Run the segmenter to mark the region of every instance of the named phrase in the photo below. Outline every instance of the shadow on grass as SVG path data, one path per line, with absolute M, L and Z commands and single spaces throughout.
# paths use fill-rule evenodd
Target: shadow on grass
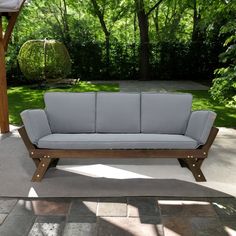
M 21 117 L 20 119 L 20 114 L 23 110 L 27 109 L 44 108 L 44 105 L 43 96 L 45 92 L 57 92 L 55 91 L 61 92 L 65 91 L 66 92 L 80 92 L 103 91 L 110 91 L 114 92 L 119 91 L 119 85 L 117 84 L 94 84 L 87 82 L 80 82 L 80 83 L 76 85 L 69 88 L 63 88 L 65 89 L 60 88 L 38 89 L 32 88 L 28 86 L 12 87 L 8 89 L 9 109 L 10 124 L 18 125 L 22 124 Z

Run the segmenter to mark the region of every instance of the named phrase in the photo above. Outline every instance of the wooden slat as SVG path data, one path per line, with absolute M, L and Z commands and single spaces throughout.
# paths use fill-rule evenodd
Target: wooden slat
M 44 176 L 46 172 L 47 171 L 49 166 L 51 162 L 51 159 L 45 158 L 43 158 L 40 162 L 32 178 L 32 182 L 40 182 Z
M 24 126 L 23 126 L 19 128 L 18 131 L 20 135 L 21 136 L 24 143 L 27 149 L 30 153 L 35 150 L 35 147 L 31 142 L 28 136 Z
M 208 152 L 208 151 L 212 145 L 216 137 L 218 132 L 219 132 L 219 129 L 215 127 L 212 127 L 212 128 L 207 141 L 205 145 L 204 145 L 202 149 L 206 152 Z
M 206 179 L 200 168 L 204 159 L 199 159 L 195 158 L 193 159 L 182 159 L 186 164 L 186 166 L 192 173 L 194 177 L 197 182 L 205 182 L 206 180 Z
M 19 14 L 19 12 L 14 12 L 9 14 L 8 23 L 4 36 L 3 41 L 4 49 L 6 53 L 8 46 L 12 33 L 13 30 L 16 23 L 17 18 Z
M 25 1 L 23 1 L 21 6 L 18 12 L 16 12 L 0 14 L 0 132 L 3 133 L 8 133 L 9 131 L 9 115 L 8 106 L 7 87 L 6 71 L 5 58 L 5 53 L 7 50 L 10 39 L 18 16 L 20 11 L 22 8 Z M 4 32 L 2 24 L 2 19 L 3 15 L 8 21 L 7 27 L 5 33 Z
M 102 149 L 86 150 L 61 150 L 41 149 L 37 149 L 37 147 L 34 151 L 32 158 L 36 158 L 44 156 L 46 156 L 50 158 L 112 158 L 110 157 L 117 158 L 144 158 L 142 157 L 151 158 L 163 157 L 170 158 L 176 157 L 178 158 L 182 157 L 187 158 L 194 158 L 196 157 L 201 158 L 205 158 L 205 157 L 202 150 L 154 150 L 156 149 L 150 150 L 142 149 L 132 150 L 114 149 L 112 150 L 108 149 L 100 150 Z

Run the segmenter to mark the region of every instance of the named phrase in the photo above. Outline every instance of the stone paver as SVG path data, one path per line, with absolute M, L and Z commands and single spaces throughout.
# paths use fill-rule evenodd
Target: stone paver
M 94 217 L 96 216 L 98 201 L 96 198 L 93 198 L 89 199 L 81 199 L 73 200 L 71 206 L 70 212 L 69 213 L 68 220 L 71 222 L 77 222 L 77 218 L 81 216 L 86 217 L 84 216 L 90 217 Z
M 17 199 L 0 199 L 0 213 L 8 213 L 12 210 L 14 206 L 17 202 Z
M 236 234 L 235 198 L 189 198 L 183 199 L 175 197 L 171 198 L 141 197 L 103 198 L 98 199 L 94 198 L 89 199 L 87 198 L 70 199 L 26 200 L 19 199 L 12 207 L 13 203 L 9 201 L 3 206 L 11 213 L 0 213 L 0 236 L 56 236 L 60 235 L 65 236 L 125 236 L 175 236 L 179 235 L 188 236 L 222 236 L 227 235 L 232 236 Z M 71 208 L 68 212 L 68 204 Z
M 65 215 L 68 213 L 70 205 L 70 202 L 49 201 L 43 200 L 34 200 L 36 201 L 32 201 L 32 204 L 34 212 L 37 215 Z
M 148 92 L 164 92 L 168 91 L 185 90 L 207 90 L 210 88 L 209 87 L 196 82 L 187 80 L 181 81 L 165 81 L 161 80 L 145 81 L 131 80 L 133 81 L 109 81 L 109 83 L 119 83 L 120 91 L 123 92 L 141 92 L 139 91 Z M 108 81 L 93 81 L 93 83 L 108 83 Z
M 3 223 L 7 216 L 7 214 L 0 214 L 0 225 L 3 224 Z
M 0 141 L 1 141 L 11 136 L 11 133 L 6 133 L 8 134 L 0 134 Z
M 35 221 L 37 223 L 56 223 L 61 224 L 65 222 L 66 221 L 66 217 L 64 216 L 38 216 Z
M 10 214 L 6 219 L 2 225 L 0 227 L 0 235 L 3 236 L 22 236 L 27 235 L 31 228 L 35 219 L 36 218 L 28 215 L 12 215 Z
M 213 200 L 212 199 L 212 204 L 215 210 L 220 217 L 227 217 L 225 216 L 235 217 L 235 222 L 236 220 L 236 198 L 218 198 Z
M 164 216 L 162 219 L 162 224 L 163 222 L 165 236 L 175 236 L 179 235 L 188 236 L 226 236 L 228 235 L 224 227 L 217 217 L 184 217 L 174 216 L 168 217 L 170 216 Z
M 101 217 L 103 218 L 99 218 L 98 225 L 97 224 L 98 230 L 98 236 L 142 236 L 146 235 L 151 236 L 164 235 L 162 229 L 161 225 L 149 223 L 142 224 L 138 218 L 113 217 Z
M 228 234 L 230 236 L 235 236 L 236 234 L 236 219 L 232 217 L 233 218 L 229 217 L 225 217 L 227 218 L 220 218 L 221 223 L 224 229 Z
M 164 229 L 164 235 L 167 236 L 179 236 L 177 235 L 186 236 L 194 236 L 194 235 L 191 228 L 191 223 L 190 223 L 188 218 L 177 217 L 173 217 L 173 216 L 171 217 L 162 217 L 162 222 Z
M 96 224 L 97 223 L 67 223 L 64 230 L 63 236 L 95 236 L 97 231 Z
M 35 223 L 32 228 L 28 236 L 46 236 L 44 235 L 51 236 L 56 236 L 61 235 L 62 231 L 60 224 L 56 223 Z
M 32 202 L 29 200 L 19 200 L 11 212 L 11 215 L 28 216 L 33 216 L 35 215 L 33 209 Z
M 223 226 L 220 222 L 218 218 L 210 217 L 197 217 L 191 219 L 192 232 L 194 232 L 194 235 L 199 236 L 228 236 L 228 235 Z
M 164 92 L 168 91 L 185 90 L 206 90 L 209 88 L 208 87 L 192 81 L 121 81 L 120 84 L 120 90 L 123 91 L 131 91 L 138 92 L 142 91 L 147 92 Z
M 126 217 L 127 215 L 127 199 L 125 198 L 103 198 L 99 200 L 97 212 L 97 216 L 107 216 Z
M 92 216 L 81 216 L 73 215 L 69 215 L 67 219 L 67 222 L 72 223 L 96 223 L 97 221 L 97 219 L 96 215 Z
M 176 216 L 180 217 L 193 216 L 211 216 L 215 217 L 216 216 L 216 212 L 214 211 L 213 207 L 210 202 L 206 201 L 196 201 L 176 200 L 160 200 L 158 202 L 161 210 L 161 214 L 164 216 Z
M 129 197 L 128 200 L 128 216 L 131 217 L 151 216 L 160 216 L 159 208 L 157 204 L 157 199 L 154 197 Z
M 36 218 L 35 222 L 32 227 L 30 231 L 28 236 L 55 236 L 62 235 L 62 232 L 64 228 L 66 218 L 62 216 L 40 216 Z

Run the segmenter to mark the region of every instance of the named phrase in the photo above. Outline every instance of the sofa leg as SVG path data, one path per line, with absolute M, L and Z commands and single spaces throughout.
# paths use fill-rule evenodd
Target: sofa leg
M 182 160 L 185 164 L 187 168 L 191 171 L 194 177 L 197 182 L 204 182 L 206 181 L 205 177 L 200 168 L 202 164 L 204 159 L 192 158 L 188 159 L 182 159 Z
M 50 164 L 52 160 L 48 158 L 42 158 L 32 178 L 32 182 L 40 182 L 43 178 L 46 172 L 47 171 Z
M 33 162 L 34 161 L 36 168 L 38 167 L 40 163 L 40 159 L 38 158 L 32 158 Z

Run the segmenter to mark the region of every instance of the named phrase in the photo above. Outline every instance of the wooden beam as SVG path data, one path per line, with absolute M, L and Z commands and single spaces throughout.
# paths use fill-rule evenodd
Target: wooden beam
M 8 22 L 8 23 L 4 36 L 3 41 L 4 45 L 4 49 L 6 53 L 8 46 L 12 33 L 13 30 L 16 23 L 17 18 L 19 14 L 19 12 L 12 12 L 14 13 L 9 13 Z
M 5 61 L 5 57 L 4 40 L 3 33 L 2 16 L 0 16 L 0 129 L 1 133 L 8 133 L 9 131 L 9 120 L 8 107 L 7 88 L 6 70 Z
M 5 53 L 7 50 L 10 39 L 18 16 L 22 8 L 25 1 L 23 1 L 19 11 L 15 12 L 5 13 L 1 13 L 0 16 L 0 132 L 3 133 L 8 133 L 9 131 L 9 115 L 8 107 L 7 86 L 6 70 L 5 57 Z M 3 16 L 7 19 L 8 23 L 5 31 L 4 33 L 2 21 Z

